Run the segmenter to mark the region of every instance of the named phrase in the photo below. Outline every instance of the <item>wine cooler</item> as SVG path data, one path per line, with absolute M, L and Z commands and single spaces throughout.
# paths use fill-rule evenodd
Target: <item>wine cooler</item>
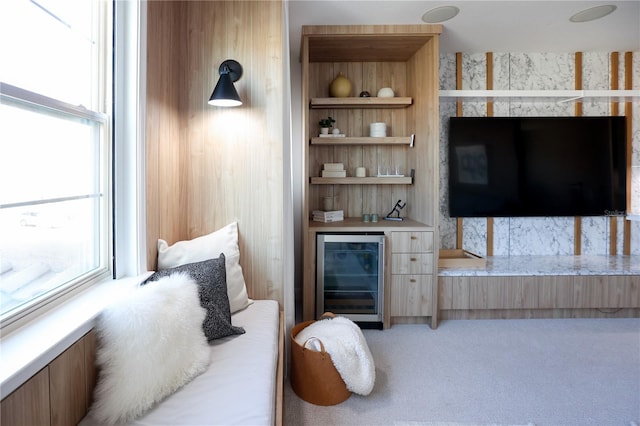
M 384 234 L 317 234 L 317 240 L 316 313 L 318 317 L 324 312 L 329 311 L 359 323 L 377 323 L 381 325 L 383 320 L 384 296 Z

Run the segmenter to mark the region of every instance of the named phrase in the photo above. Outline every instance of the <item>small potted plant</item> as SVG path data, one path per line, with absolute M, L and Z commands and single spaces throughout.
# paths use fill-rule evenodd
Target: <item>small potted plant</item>
M 331 117 L 329 116 L 328 118 L 324 118 L 319 121 L 320 128 L 321 134 L 327 134 L 329 133 L 329 129 L 333 127 L 333 123 L 335 123 L 335 120 Z

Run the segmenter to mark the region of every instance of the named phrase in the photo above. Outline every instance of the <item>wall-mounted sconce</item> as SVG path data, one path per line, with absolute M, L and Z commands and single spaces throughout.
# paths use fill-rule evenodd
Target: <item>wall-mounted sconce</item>
M 208 102 L 212 106 L 230 107 L 242 105 L 242 102 L 237 92 L 233 83 L 241 78 L 243 70 L 241 65 L 236 61 L 231 59 L 223 61 L 218 70 L 220 76 L 218 81 Z

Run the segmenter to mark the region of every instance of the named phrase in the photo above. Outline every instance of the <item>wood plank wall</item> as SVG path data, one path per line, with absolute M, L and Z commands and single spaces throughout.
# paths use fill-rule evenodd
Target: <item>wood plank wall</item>
M 171 243 L 204 235 L 236 220 L 239 228 L 242 266 L 249 293 L 254 298 L 270 298 L 283 302 L 283 172 L 290 167 L 283 165 L 284 86 L 282 1 L 152 1 L 148 2 L 147 151 L 147 224 L 148 268 L 155 269 L 158 237 Z M 244 104 L 235 108 L 215 108 L 206 103 L 218 79 L 218 67 L 225 59 L 234 59 L 243 66 L 243 77 L 235 84 Z

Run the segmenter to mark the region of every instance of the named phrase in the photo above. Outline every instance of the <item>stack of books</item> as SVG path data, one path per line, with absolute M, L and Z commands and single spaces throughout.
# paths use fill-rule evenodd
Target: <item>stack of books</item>
M 322 173 L 322 177 L 342 178 L 346 177 L 346 169 L 345 171 L 343 163 L 324 163 Z
M 344 214 L 343 210 L 326 211 L 318 210 L 314 210 L 312 213 L 312 217 L 313 221 L 324 222 L 326 223 L 342 221 L 344 220 Z

